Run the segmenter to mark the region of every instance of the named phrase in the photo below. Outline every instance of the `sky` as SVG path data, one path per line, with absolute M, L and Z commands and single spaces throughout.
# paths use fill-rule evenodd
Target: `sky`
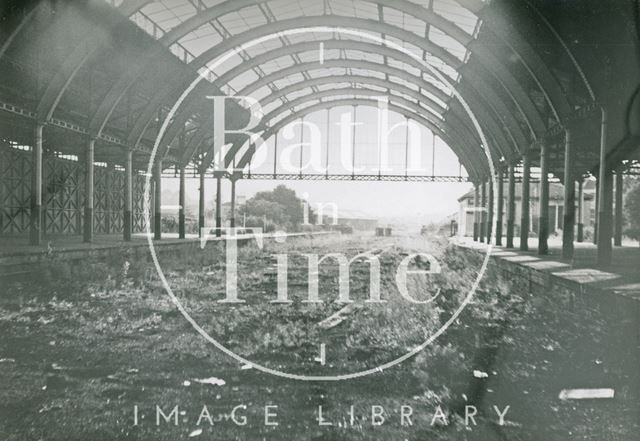
M 278 173 L 299 173 L 302 159 L 302 172 L 323 174 L 328 164 L 329 174 L 351 174 L 353 166 L 363 174 L 378 174 L 382 148 L 379 140 L 384 136 L 380 127 L 386 125 L 388 133 L 386 175 L 404 175 L 406 166 L 410 167 L 409 175 L 425 175 L 468 176 L 450 147 L 424 127 L 412 121 L 407 128 L 405 117 L 389 111 L 388 122 L 381 122 L 379 110 L 372 107 L 358 107 L 354 116 L 353 107 L 332 108 L 327 122 L 327 111 L 320 111 L 305 117 L 304 127 L 299 120 L 277 134 L 277 151 L 275 137 L 268 140 L 262 150 L 264 161 L 260 164 L 252 162 L 251 173 L 274 173 L 274 151 L 278 153 L 275 167 Z M 412 223 L 426 223 L 439 220 L 456 212 L 458 208 L 457 199 L 471 188 L 471 183 L 407 182 L 307 181 L 240 180 L 236 185 L 236 194 L 250 199 L 256 192 L 271 190 L 281 183 L 292 189 L 300 196 L 304 195 L 313 208 L 318 203 L 334 203 L 344 214 L 396 220 L 405 219 Z M 178 179 L 163 179 L 164 192 L 168 194 L 162 204 L 177 204 Z M 205 188 L 206 206 L 213 206 L 215 198 L 215 181 L 209 173 Z M 187 181 L 187 198 L 197 202 L 199 181 L 190 177 Z M 222 187 L 223 203 L 230 200 L 230 183 L 224 179 Z M 352 128 L 356 121 L 355 138 Z

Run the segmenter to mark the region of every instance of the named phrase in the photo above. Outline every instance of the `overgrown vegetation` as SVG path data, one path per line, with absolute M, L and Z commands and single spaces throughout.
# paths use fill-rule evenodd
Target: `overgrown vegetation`
M 414 439 L 585 439 L 631 439 L 639 424 L 632 417 L 638 391 L 633 389 L 598 310 L 576 303 L 568 291 L 533 297 L 525 283 L 507 279 L 492 264 L 479 286 L 473 301 L 447 330 L 418 355 L 393 368 L 362 379 L 336 383 L 303 383 L 277 378 L 245 368 L 204 341 L 180 315 L 164 291 L 152 263 L 143 255 L 112 259 L 105 262 L 54 262 L 40 278 L 4 286 L 0 331 L 5 337 L 0 343 L 0 394 L 5 398 L 0 407 L 0 438 L 10 440 L 35 439 L 105 439 L 168 440 L 187 439 L 204 404 L 218 421 L 214 429 L 203 423 L 204 436 L 222 439 Z M 239 248 L 239 292 L 246 305 L 227 305 L 216 302 L 225 296 L 224 253 L 220 245 L 208 245 L 204 251 L 184 250 L 159 256 L 166 277 L 187 311 L 211 334 L 240 355 L 271 368 L 309 374 L 346 373 L 373 367 L 406 353 L 438 330 L 465 298 L 481 264 L 481 257 L 465 254 L 438 238 L 393 238 L 383 244 L 360 236 L 348 240 L 329 237 L 290 239 L 284 244 L 268 243 L 263 251 L 252 245 Z M 364 304 L 369 292 L 368 264 L 354 262 L 351 272 L 352 298 L 364 307 L 354 309 L 339 325 L 325 330 L 317 324 L 343 307 L 336 303 L 338 270 L 331 262 L 321 265 L 319 276 L 323 304 L 305 304 L 307 275 L 305 253 L 342 252 L 351 257 L 371 249 L 381 258 L 381 293 L 387 304 Z M 437 298 L 430 305 L 416 305 L 400 299 L 393 275 L 400 261 L 413 251 L 432 253 L 442 264 L 441 275 L 409 281 L 412 294 L 421 299 Z M 585 385 L 616 386 L 617 400 L 613 403 L 568 403 L 557 400 L 560 388 Z M 185 424 L 156 426 L 150 421 L 135 427 L 131 418 L 134 404 L 150 414 L 156 404 L 168 409 L 180 403 L 191 417 Z M 290 253 L 289 271 L 290 305 L 274 304 L 277 277 L 273 255 Z M 315 418 L 318 405 L 323 405 L 329 419 L 341 419 L 353 403 L 359 417 L 354 427 L 319 427 Z M 280 405 L 281 427 L 264 427 L 261 408 L 268 403 Z M 388 409 L 388 424 L 372 428 L 367 411 L 373 403 Z M 248 426 L 240 428 L 228 421 L 230 411 L 236 404 L 247 404 Z M 468 403 L 479 406 L 478 427 L 466 427 L 462 416 Z M 397 414 L 400 405 L 414 406 L 413 427 L 401 427 Z M 512 406 L 505 426 L 497 426 L 493 404 Z M 450 425 L 430 425 L 437 404 L 443 406 Z M 213 377 L 225 380 L 224 386 L 198 385 L 193 379 Z M 321 367 L 317 360 L 320 342 L 327 345 L 327 365 Z

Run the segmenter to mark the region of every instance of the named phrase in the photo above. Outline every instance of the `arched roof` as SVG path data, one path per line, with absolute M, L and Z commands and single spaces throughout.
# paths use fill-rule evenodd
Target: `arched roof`
M 295 2 L 281 0 L 107 0 L 100 8 L 93 4 L 78 13 L 98 22 L 101 18 L 110 32 L 89 32 L 91 25 L 67 38 L 76 44 L 66 44 L 66 53 L 38 90 L 34 117 L 45 123 L 59 120 L 61 103 L 85 70 L 104 62 L 114 47 L 128 56 L 126 68 L 118 70 L 90 108 L 86 133 L 97 138 L 120 123 L 131 96 L 139 87 L 153 91 L 145 103 L 126 115 L 127 122 L 119 144 L 136 149 L 155 131 L 167 110 L 188 84 L 203 74 L 207 77 L 178 110 L 162 140 L 160 156 L 178 162 L 194 160 L 194 154 L 205 151 L 199 144 L 207 140 L 206 122 L 209 111 L 202 96 L 223 92 L 229 94 L 255 94 L 277 121 L 264 121 L 265 130 L 294 114 L 335 97 L 327 88 L 339 89 L 356 100 L 373 96 L 375 91 L 389 94 L 397 108 L 413 112 L 416 121 L 437 123 L 441 134 L 448 134 L 454 151 L 463 159 L 482 146 L 470 119 L 453 90 L 421 66 L 418 61 L 391 46 L 340 32 L 339 28 L 358 30 L 400 45 L 418 55 L 452 83 L 456 91 L 470 107 L 485 132 L 492 156 L 513 162 L 553 128 L 572 122 L 576 108 L 592 106 L 593 100 L 605 101 L 606 90 L 596 87 L 589 71 L 583 69 L 567 37 L 557 30 L 539 0 L 526 0 L 523 7 L 501 0 L 488 3 L 481 0 L 302 0 Z M 76 16 L 61 13 L 83 8 L 72 3 L 61 6 L 49 1 L 34 1 L 0 45 L 1 59 L 28 29 L 30 21 L 36 21 L 51 8 L 59 13 L 38 31 L 48 35 L 65 35 L 65 28 Z M 277 38 L 243 51 L 212 73 L 202 69 L 221 56 L 256 38 L 293 29 L 308 29 L 306 33 L 287 36 L 280 33 Z M 141 57 L 139 48 L 131 49 L 114 35 L 114 29 L 125 29 L 123 22 L 134 23 L 154 41 Z M 567 57 L 560 69 L 545 52 L 530 43 L 529 32 L 537 27 L 553 45 L 553 52 Z M 520 8 L 516 15 L 530 27 L 519 27 L 501 12 Z M 236 119 L 246 118 L 246 112 L 236 104 L 231 111 Z M 333 33 L 317 33 L 319 26 L 333 28 Z M 320 42 L 323 46 L 323 63 L 317 61 Z M 176 57 L 174 63 L 165 60 L 168 50 Z M 566 83 L 566 76 L 572 78 L 571 94 Z M 108 7 L 112 9 L 103 17 L 96 17 Z M 243 151 L 239 144 L 232 151 Z

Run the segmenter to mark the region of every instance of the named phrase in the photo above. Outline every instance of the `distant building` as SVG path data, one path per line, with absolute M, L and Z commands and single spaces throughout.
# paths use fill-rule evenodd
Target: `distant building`
M 553 234 L 562 230 L 564 211 L 564 188 L 562 184 L 549 183 L 549 233 Z M 458 236 L 473 236 L 474 224 L 474 189 L 471 190 L 459 198 L 458 227 Z M 584 180 L 583 190 L 582 219 L 585 231 L 592 229 L 596 219 L 595 198 L 595 179 Z M 530 217 L 529 224 L 531 233 L 537 233 L 539 226 L 539 186 L 532 183 L 530 193 Z M 514 235 L 518 236 L 520 232 L 522 205 L 522 183 L 516 183 L 515 200 L 515 216 Z M 505 183 L 503 227 L 503 234 L 506 234 L 507 213 L 507 187 Z M 576 225 L 579 218 L 576 208 Z M 497 207 L 497 203 L 494 207 L 494 214 Z M 497 219 L 496 213 L 493 219 Z
M 339 225 L 347 225 L 351 227 L 355 230 L 366 231 L 373 231 L 378 225 L 378 220 L 368 217 L 363 213 L 355 211 L 339 210 L 335 219 L 333 215 L 322 215 L 322 224 L 327 225 L 332 225 L 337 223 Z
M 338 225 L 346 225 L 351 226 L 354 230 L 369 231 L 373 231 L 378 225 L 378 220 L 374 219 L 354 218 L 342 218 L 338 217 Z

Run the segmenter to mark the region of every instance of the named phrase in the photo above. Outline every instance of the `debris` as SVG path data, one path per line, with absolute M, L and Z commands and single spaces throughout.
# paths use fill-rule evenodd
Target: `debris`
M 204 432 L 203 431 L 202 429 L 197 429 L 193 431 L 189 434 L 189 437 L 195 437 L 200 435 Z
M 51 404 L 47 404 L 45 405 L 40 409 L 39 409 L 38 413 L 42 413 L 54 410 L 57 410 L 62 409 L 62 405 L 55 403 Z
M 133 368 L 129 369 L 128 368 L 127 373 L 138 373 L 139 371 L 139 369 Z
M 185 380 L 183 383 L 183 386 L 187 387 L 191 385 L 191 382 L 189 380 Z
M 488 378 L 488 374 L 485 372 L 478 370 L 474 370 L 473 372 L 473 376 L 476 378 Z
M 201 384 L 207 384 L 219 386 L 223 386 L 227 383 L 222 379 L 214 377 L 208 377 L 210 378 L 200 379 L 196 379 L 192 380 L 194 381 Z
M 346 320 L 347 316 L 359 309 L 362 308 L 362 304 L 351 303 L 346 306 L 327 318 L 318 323 L 318 327 L 325 329 L 331 329 L 337 326 L 345 320 Z
M 593 389 L 564 389 L 560 391 L 559 398 L 561 400 L 569 400 L 592 399 L 603 399 L 614 398 L 615 393 L 614 389 L 608 388 L 597 388 Z
M 522 424 L 517 422 L 505 420 L 501 426 L 504 427 L 511 427 L 518 428 L 522 427 Z

